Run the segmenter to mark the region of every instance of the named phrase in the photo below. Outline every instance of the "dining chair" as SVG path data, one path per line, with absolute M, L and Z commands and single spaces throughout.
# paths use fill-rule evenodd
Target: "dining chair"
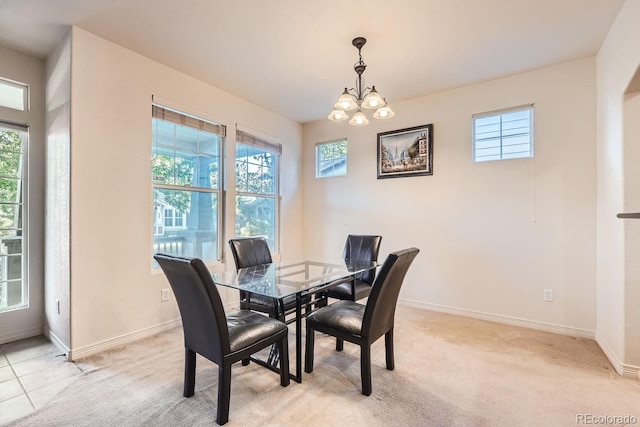
M 288 352 L 288 328 L 282 321 L 246 310 L 226 314 L 217 288 L 210 274 L 202 261 L 197 258 L 188 258 L 156 253 L 154 257 L 164 272 L 173 290 L 181 314 L 184 336 L 185 356 L 184 385 L 183 396 L 188 397 L 194 396 L 196 365 L 196 353 L 218 365 L 218 393 L 216 422 L 221 425 L 227 423 L 229 416 L 231 381 L 231 366 L 238 361 L 245 360 L 258 351 L 277 343 L 280 354 L 280 383 L 284 388 L 290 384 Z
M 229 244 L 235 263 L 236 269 L 251 267 L 259 265 L 272 263 L 272 257 L 266 240 L 261 237 L 250 237 L 246 238 L 229 239 Z M 294 295 L 283 298 L 282 308 L 276 299 L 260 295 L 254 294 L 250 296 L 248 306 L 247 303 L 247 296 L 245 291 L 240 291 L 240 307 L 246 309 L 266 313 L 271 317 L 285 321 L 286 314 L 294 310 L 296 305 L 296 300 Z
M 360 362 L 361 370 L 362 394 L 368 396 L 372 393 L 371 370 L 371 345 L 381 337 L 385 336 L 386 369 L 394 370 L 394 355 L 393 334 L 395 310 L 400 289 L 409 268 L 419 251 L 417 248 L 408 248 L 388 255 L 373 285 L 368 299 L 365 305 L 353 301 L 343 300 L 318 309 L 307 317 L 306 324 L 305 372 L 309 373 L 313 372 L 315 331 L 327 334 L 337 338 L 340 343 L 346 341 L 359 345 L 361 350 Z M 338 345 L 337 350 L 342 350 L 342 345 Z
M 326 296 L 336 299 L 356 301 L 368 296 L 375 278 L 376 273 L 376 269 L 371 269 L 360 273 L 355 276 L 355 280 L 351 279 L 342 280 L 340 284 L 332 287 L 327 291 Z M 343 252 L 343 258 L 346 261 L 377 261 L 382 237 L 377 235 L 349 235 L 346 240 Z

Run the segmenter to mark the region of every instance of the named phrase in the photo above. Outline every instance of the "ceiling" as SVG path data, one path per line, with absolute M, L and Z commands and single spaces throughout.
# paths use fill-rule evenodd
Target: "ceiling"
M 624 0 L 326 0 L 318 1 L 282 0 L 0 0 L 0 45 L 44 59 L 70 25 L 74 25 L 284 116 L 302 123 L 326 117 L 345 86 L 354 87 L 356 76 L 352 65 L 359 59 L 351 41 L 355 36 L 365 36 L 368 41 L 361 51 L 368 68 L 364 74 L 367 85 L 374 85 L 390 104 L 444 90 L 594 55 L 598 51 Z

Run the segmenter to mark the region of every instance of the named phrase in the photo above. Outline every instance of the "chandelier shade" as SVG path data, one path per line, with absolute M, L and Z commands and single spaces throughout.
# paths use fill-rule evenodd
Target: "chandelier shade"
M 336 121 L 341 121 L 346 120 L 349 118 L 345 111 L 337 109 L 334 109 L 331 113 L 328 118 L 331 120 Z
M 352 125 L 358 126 L 362 126 L 368 124 L 369 120 L 367 119 L 365 114 L 359 109 L 358 110 L 354 115 L 352 119 L 348 122 Z
M 383 99 L 383 106 L 377 109 L 373 116 L 374 118 L 379 119 L 387 119 L 393 117 L 395 114 L 390 108 L 387 103 L 385 99 Z
M 363 60 L 361 50 L 366 42 L 365 37 L 357 37 L 351 42 L 358 50 L 359 59 L 354 66 L 354 70 L 357 75 L 356 84 L 355 88 L 345 88 L 335 104 L 333 111 L 329 114 L 328 119 L 335 121 L 343 121 L 349 119 L 347 111 L 358 109 L 349 122 L 351 125 L 360 126 L 367 125 L 369 121 L 364 113 L 361 109 L 375 109 L 374 118 L 379 119 L 385 119 L 393 117 L 395 114 L 391 109 L 385 98 L 382 98 L 374 86 L 366 87 L 365 84 L 363 74 L 366 69 L 366 65 Z
M 353 110 L 358 107 L 358 106 L 354 98 L 349 92 L 347 88 L 345 88 L 344 92 L 339 98 L 337 102 L 334 106 L 335 109 L 339 109 L 345 111 L 349 111 Z

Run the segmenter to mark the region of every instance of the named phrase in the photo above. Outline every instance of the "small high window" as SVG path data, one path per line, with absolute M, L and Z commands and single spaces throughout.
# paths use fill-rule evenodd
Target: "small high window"
M 316 178 L 343 176 L 347 175 L 347 139 L 316 144 Z
M 495 160 L 520 158 L 533 157 L 533 105 L 528 105 L 473 115 L 473 162 L 481 162 Z
M 28 86 L 24 84 L 5 79 L 0 78 L 0 106 L 22 111 L 28 111 Z

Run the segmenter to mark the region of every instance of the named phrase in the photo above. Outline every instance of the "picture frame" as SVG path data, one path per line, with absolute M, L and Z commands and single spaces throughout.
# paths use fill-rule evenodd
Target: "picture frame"
M 433 124 L 428 124 L 397 130 L 377 133 L 377 179 L 433 175 Z

